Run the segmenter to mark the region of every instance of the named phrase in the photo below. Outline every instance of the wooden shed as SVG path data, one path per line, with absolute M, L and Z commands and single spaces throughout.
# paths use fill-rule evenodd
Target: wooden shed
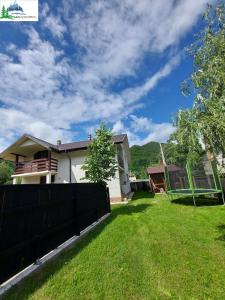
M 166 190 L 166 185 L 164 173 L 164 166 L 165 165 L 161 164 L 157 166 L 150 166 L 147 168 L 147 172 L 149 177 L 149 180 L 150 190 L 155 193 L 165 192 Z M 178 172 L 180 171 L 180 167 L 172 164 L 171 165 L 167 165 L 168 171 L 171 172 Z

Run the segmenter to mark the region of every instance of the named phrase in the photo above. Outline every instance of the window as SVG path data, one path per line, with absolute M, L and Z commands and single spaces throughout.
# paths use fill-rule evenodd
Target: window
M 51 183 L 55 183 L 55 175 L 51 175 Z
M 48 158 L 48 150 L 43 150 L 45 151 L 38 151 L 38 152 L 34 154 L 34 161 L 35 159 Z
M 41 176 L 40 179 L 40 184 L 46 184 L 46 176 Z

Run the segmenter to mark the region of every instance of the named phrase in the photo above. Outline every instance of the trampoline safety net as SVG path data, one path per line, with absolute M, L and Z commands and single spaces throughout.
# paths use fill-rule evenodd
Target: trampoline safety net
M 213 171 L 213 167 L 211 163 L 207 160 L 201 160 L 198 164 L 193 167 L 187 165 L 179 166 L 175 166 L 171 169 L 169 165 L 167 169 L 169 183 L 168 190 L 178 190 L 191 189 L 200 190 L 198 189 L 205 190 L 209 190 L 220 189 L 219 183 Z

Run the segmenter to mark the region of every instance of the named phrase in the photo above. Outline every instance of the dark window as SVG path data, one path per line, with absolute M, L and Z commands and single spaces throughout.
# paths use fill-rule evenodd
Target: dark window
M 40 179 L 40 184 L 46 184 L 46 176 L 41 176 Z
M 34 159 L 37 159 L 48 158 L 48 150 L 43 150 L 45 151 L 38 151 L 38 152 L 34 154 Z
M 51 183 L 55 183 L 55 175 L 51 175 Z

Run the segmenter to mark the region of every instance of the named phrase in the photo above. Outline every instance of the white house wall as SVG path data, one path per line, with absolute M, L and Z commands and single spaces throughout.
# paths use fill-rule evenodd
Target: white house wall
M 62 154 L 52 153 L 52 157 L 58 160 L 58 173 L 56 174 L 55 181 L 57 183 L 69 183 L 70 179 L 70 173 L 69 175 L 70 167 L 68 154 L 71 158 L 71 182 L 74 183 L 81 183 L 88 182 L 88 180 L 82 178 L 86 177 L 85 176 L 85 172 L 81 169 L 85 161 L 87 153 L 88 152 L 84 150 L 82 151 L 78 151 L 70 152 L 67 154 Z M 119 176 L 119 172 L 117 170 L 115 177 L 111 179 L 113 180 L 107 182 L 107 183 L 109 187 L 110 197 L 113 198 L 121 198 L 121 192 Z
M 83 169 L 82 171 L 82 167 L 85 161 L 87 153 L 87 151 L 77 151 L 75 152 L 71 152 L 70 154 L 71 158 L 72 170 L 72 182 L 75 183 L 83 183 L 88 181 L 82 178 L 86 177 L 85 176 L 85 173 Z
M 82 165 L 83 167 L 86 158 L 87 152 L 88 151 L 77 151 L 75 152 L 71 152 L 70 154 L 71 158 L 72 170 L 72 182 L 74 183 L 78 182 L 76 183 L 89 182 L 85 179 L 82 179 L 85 177 L 85 173 L 83 169 L 82 171 Z M 119 174 L 117 170 L 115 177 L 111 180 L 107 182 L 107 183 L 109 187 L 110 197 L 117 198 L 121 198 L 121 192 L 120 187 Z
M 84 163 L 86 158 L 87 153 L 86 149 L 81 151 L 77 151 L 66 153 L 58 153 L 52 152 L 51 157 L 58 160 L 58 171 L 55 175 L 55 183 L 70 183 L 70 162 L 69 155 L 71 159 L 71 183 L 80 183 L 87 182 L 87 180 L 83 179 L 85 177 L 85 173 L 82 167 Z M 119 170 L 117 170 L 114 178 L 107 182 L 109 189 L 110 197 L 118 201 L 124 195 L 130 193 L 130 185 L 128 176 L 128 163 L 126 157 L 126 152 L 123 144 L 122 146 L 123 157 L 124 163 L 124 176 L 126 179 L 126 184 L 121 180 Z M 30 177 L 22 177 L 22 184 L 40 184 L 40 176 L 32 176 Z M 33 155 L 25 158 L 25 160 L 33 160 Z M 122 192 L 120 191 L 122 187 Z
M 122 196 L 120 184 L 119 173 L 117 169 L 115 176 L 111 181 L 107 181 L 108 187 L 109 187 L 110 197 L 113 198 L 121 198 Z
M 25 184 L 40 184 L 40 176 L 29 176 L 27 177 L 22 177 L 22 182 L 20 183 Z
M 66 153 L 59 154 L 52 152 L 52 158 L 54 158 L 58 160 L 58 171 L 56 175 L 55 176 L 55 183 L 69 183 L 70 181 L 70 164 L 68 156 Z

